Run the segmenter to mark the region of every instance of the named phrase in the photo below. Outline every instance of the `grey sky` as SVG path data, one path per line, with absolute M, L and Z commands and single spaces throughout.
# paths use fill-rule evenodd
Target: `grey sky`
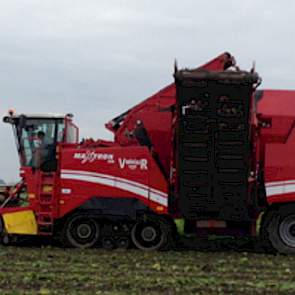
M 263 78 L 263 88 L 295 88 L 294 78 L 295 24 L 294 17 L 295 1 L 213 0 L 208 1 L 188 0 L 179 1 L 116 0 L 0 0 L 0 114 L 4 115 L 9 108 L 13 108 L 18 112 L 71 112 L 75 114 L 76 121 L 81 128 L 81 135 L 87 137 L 111 137 L 104 129 L 104 123 L 155 92 L 172 81 L 173 59 L 177 58 L 180 66 L 196 66 L 227 50 L 235 55 L 239 64 L 248 70 L 256 59 L 257 70 Z M 0 133 L 0 177 L 8 181 L 17 179 L 18 171 L 18 161 L 10 128 L 1 122 Z

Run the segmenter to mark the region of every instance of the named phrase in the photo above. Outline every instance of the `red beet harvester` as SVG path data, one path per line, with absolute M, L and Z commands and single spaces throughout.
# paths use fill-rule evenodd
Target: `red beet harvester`
M 260 78 L 254 70 L 247 72 L 236 67 L 234 58 L 227 52 L 200 67 L 192 70 L 175 68 L 174 78 L 175 82 L 106 124 L 107 128 L 114 133 L 114 141 L 88 139 L 79 141 L 79 129 L 73 122 L 73 115 L 37 115 L 9 113 L 3 120 L 13 126 L 21 165 L 20 172 L 21 179 L 0 208 L 2 240 L 8 241 L 10 237 L 25 235 L 38 235 L 61 239 L 66 246 L 87 248 L 100 243 L 106 248 L 119 247 L 127 248 L 131 243 L 141 250 L 153 250 L 165 248 L 175 237 L 175 219 L 185 219 L 185 231 L 202 237 L 210 235 L 259 236 L 281 253 L 295 253 L 295 160 L 293 156 L 295 147 L 295 91 L 259 90 Z M 260 219 L 260 230 L 256 231 Z

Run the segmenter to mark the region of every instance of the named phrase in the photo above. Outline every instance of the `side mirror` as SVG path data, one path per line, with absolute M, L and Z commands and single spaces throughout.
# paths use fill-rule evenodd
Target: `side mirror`
M 5 116 L 3 119 L 4 124 L 5 123 L 14 124 L 15 121 L 13 120 L 15 119 L 9 116 Z

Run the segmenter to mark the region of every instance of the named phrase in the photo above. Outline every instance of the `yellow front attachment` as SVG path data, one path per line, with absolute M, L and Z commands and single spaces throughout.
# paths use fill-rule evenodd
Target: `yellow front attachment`
M 25 211 L 15 212 L 10 213 L 6 213 L 2 215 L 3 217 L 4 225 L 7 233 L 10 234 L 19 234 L 36 235 L 38 231 L 38 229 L 34 213 L 30 210 Z

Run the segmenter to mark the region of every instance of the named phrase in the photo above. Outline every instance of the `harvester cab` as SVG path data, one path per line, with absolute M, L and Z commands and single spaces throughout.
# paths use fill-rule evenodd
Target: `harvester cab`
M 78 143 L 78 138 L 79 134 L 78 129 L 73 123 L 71 114 L 66 115 L 54 114 L 38 115 L 20 114 L 20 115 L 10 112 L 9 116 L 4 116 L 3 121 L 12 125 L 16 139 L 17 148 L 20 159 L 20 163 L 21 167 L 30 167 L 33 169 L 39 169 L 44 172 L 52 172 L 56 170 L 57 166 L 57 145 L 63 143 Z
M 20 174 L 21 180 L 9 193 L 6 199 L 1 205 L 0 209 L 2 216 L 1 222 L 5 225 L 6 232 L 10 234 L 41 234 L 48 235 L 52 234 L 54 217 L 58 210 L 55 196 L 56 192 L 56 182 L 59 165 L 59 156 L 62 146 L 69 146 L 76 145 L 79 140 L 79 132 L 78 128 L 72 121 L 73 115 L 69 114 L 65 115 L 59 114 L 16 114 L 11 110 L 8 116 L 3 117 L 3 121 L 12 125 L 15 136 L 17 148 L 20 160 Z M 1 232 L 2 242 L 8 236 Z

